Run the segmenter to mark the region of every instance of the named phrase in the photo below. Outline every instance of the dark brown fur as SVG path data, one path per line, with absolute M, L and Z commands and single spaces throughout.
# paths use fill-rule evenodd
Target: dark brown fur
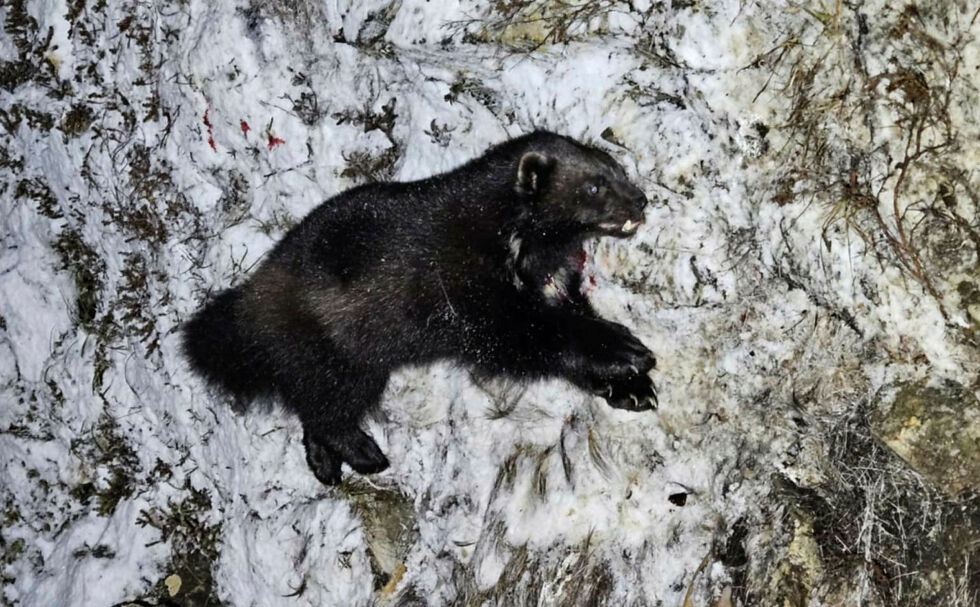
M 285 236 L 247 282 L 222 293 L 204 307 L 185 327 L 185 350 L 195 370 L 244 401 L 260 396 L 276 396 L 302 420 L 308 463 L 319 480 L 330 485 L 339 481 L 343 461 L 362 474 L 383 470 L 389 463 L 374 441 L 358 427 L 364 412 L 378 402 L 391 372 L 405 365 L 452 359 L 482 373 L 524 380 L 558 376 L 607 399 L 613 406 L 635 410 L 654 408 L 656 400 L 647 371 L 654 365 L 654 356 L 624 326 L 598 318 L 581 289 L 581 244 L 584 239 L 604 235 L 627 237 L 642 220 L 646 199 L 608 154 L 553 133 L 537 132 L 504 143 L 453 171 L 416 182 L 363 185 L 324 202 Z

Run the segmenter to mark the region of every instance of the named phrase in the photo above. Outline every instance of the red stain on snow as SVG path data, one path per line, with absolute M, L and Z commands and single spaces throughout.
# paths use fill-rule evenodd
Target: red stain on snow
M 248 131 L 250 130 L 250 126 L 248 124 L 245 120 L 240 120 L 240 127 L 242 132 L 244 136 L 247 136 Z
M 216 151 L 216 147 L 213 136 L 213 131 L 212 124 L 209 119 L 209 109 L 206 110 L 203 116 L 203 122 L 207 129 L 208 136 L 207 139 L 208 144 L 212 150 Z
M 575 260 L 577 263 L 577 267 L 580 272 L 583 270 L 587 260 L 587 253 L 583 250 L 579 250 L 575 255 Z
M 273 150 L 276 146 L 287 143 L 284 140 L 276 137 L 270 133 L 268 135 L 268 149 Z

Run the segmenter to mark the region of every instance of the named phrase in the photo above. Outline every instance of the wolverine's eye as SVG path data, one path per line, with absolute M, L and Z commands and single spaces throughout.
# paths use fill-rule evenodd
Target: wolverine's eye
M 596 196 L 607 183 L 605 177 L 601 176 L 596 176 L 590 179 L 585 187 L 585 190 L 589 196 Z

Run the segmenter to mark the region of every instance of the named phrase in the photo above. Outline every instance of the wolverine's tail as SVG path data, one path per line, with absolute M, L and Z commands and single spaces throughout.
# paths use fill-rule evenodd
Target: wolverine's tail
M 257 345 L 247 334 L 245 327 L 239 316 L 241 312 L 241 293 L 239 289 L 229 289 L 218 295 L 188 321 L 183 328 L 183 350 L 193 369 L 210 382 L 228 391 L 243 404 L 263 394 L 263 386 L 268 382 L 254 351 Z

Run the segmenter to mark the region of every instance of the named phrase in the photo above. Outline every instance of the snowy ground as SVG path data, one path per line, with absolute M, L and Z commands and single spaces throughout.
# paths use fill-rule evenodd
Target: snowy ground
M 980 381 L 978 247 L 980 23 L 965 2 L 921 10 L 884 3 L 615 2 L 286 1 L 176 2 L 17 0 L 0 7 L 0 125 L 6 130 L 0 154 L 0 508 L 3 603 L 22 606 L 107 606 L 130 600 L 187 605 L 746 605 L 971 605 L 980 592 L 976 541 L 960 554 L 935 537 L 980 534 L 977 500 L 916 476 L 868 435 L 866 419 L 883 389 L 900 382 L 955 382 L 974 398 Z M 189 372 L 180 355 L 177 329 L 210 293 L 240 281 L 296 220 L 334 193 L 370 179 L 412 180 L 454 167 L 496 142 L 541 127 L 593 142 L 615 154 L 655 203 L 636 238 L 594 243 L 586 270 L 596 281 L 590 294 L 600 313 L 629 325 L 658 356 L 659 412 L 618 412 L 558 381 L 525 386 L 474 383 L 466 371 L 446 365 L 403 371 L 391 380 L 380 414 L 368 426 L 393 465 L 379 476 L 326 489 L 306 470 L 297 421 L 277 410 L 241 417 Z M 891 496 L 901 493 L 917 528 L 894 549 Z M 937 561 L 915 533 L 947 552 Z M 834 502 L 847 490 L 858 503 Z

